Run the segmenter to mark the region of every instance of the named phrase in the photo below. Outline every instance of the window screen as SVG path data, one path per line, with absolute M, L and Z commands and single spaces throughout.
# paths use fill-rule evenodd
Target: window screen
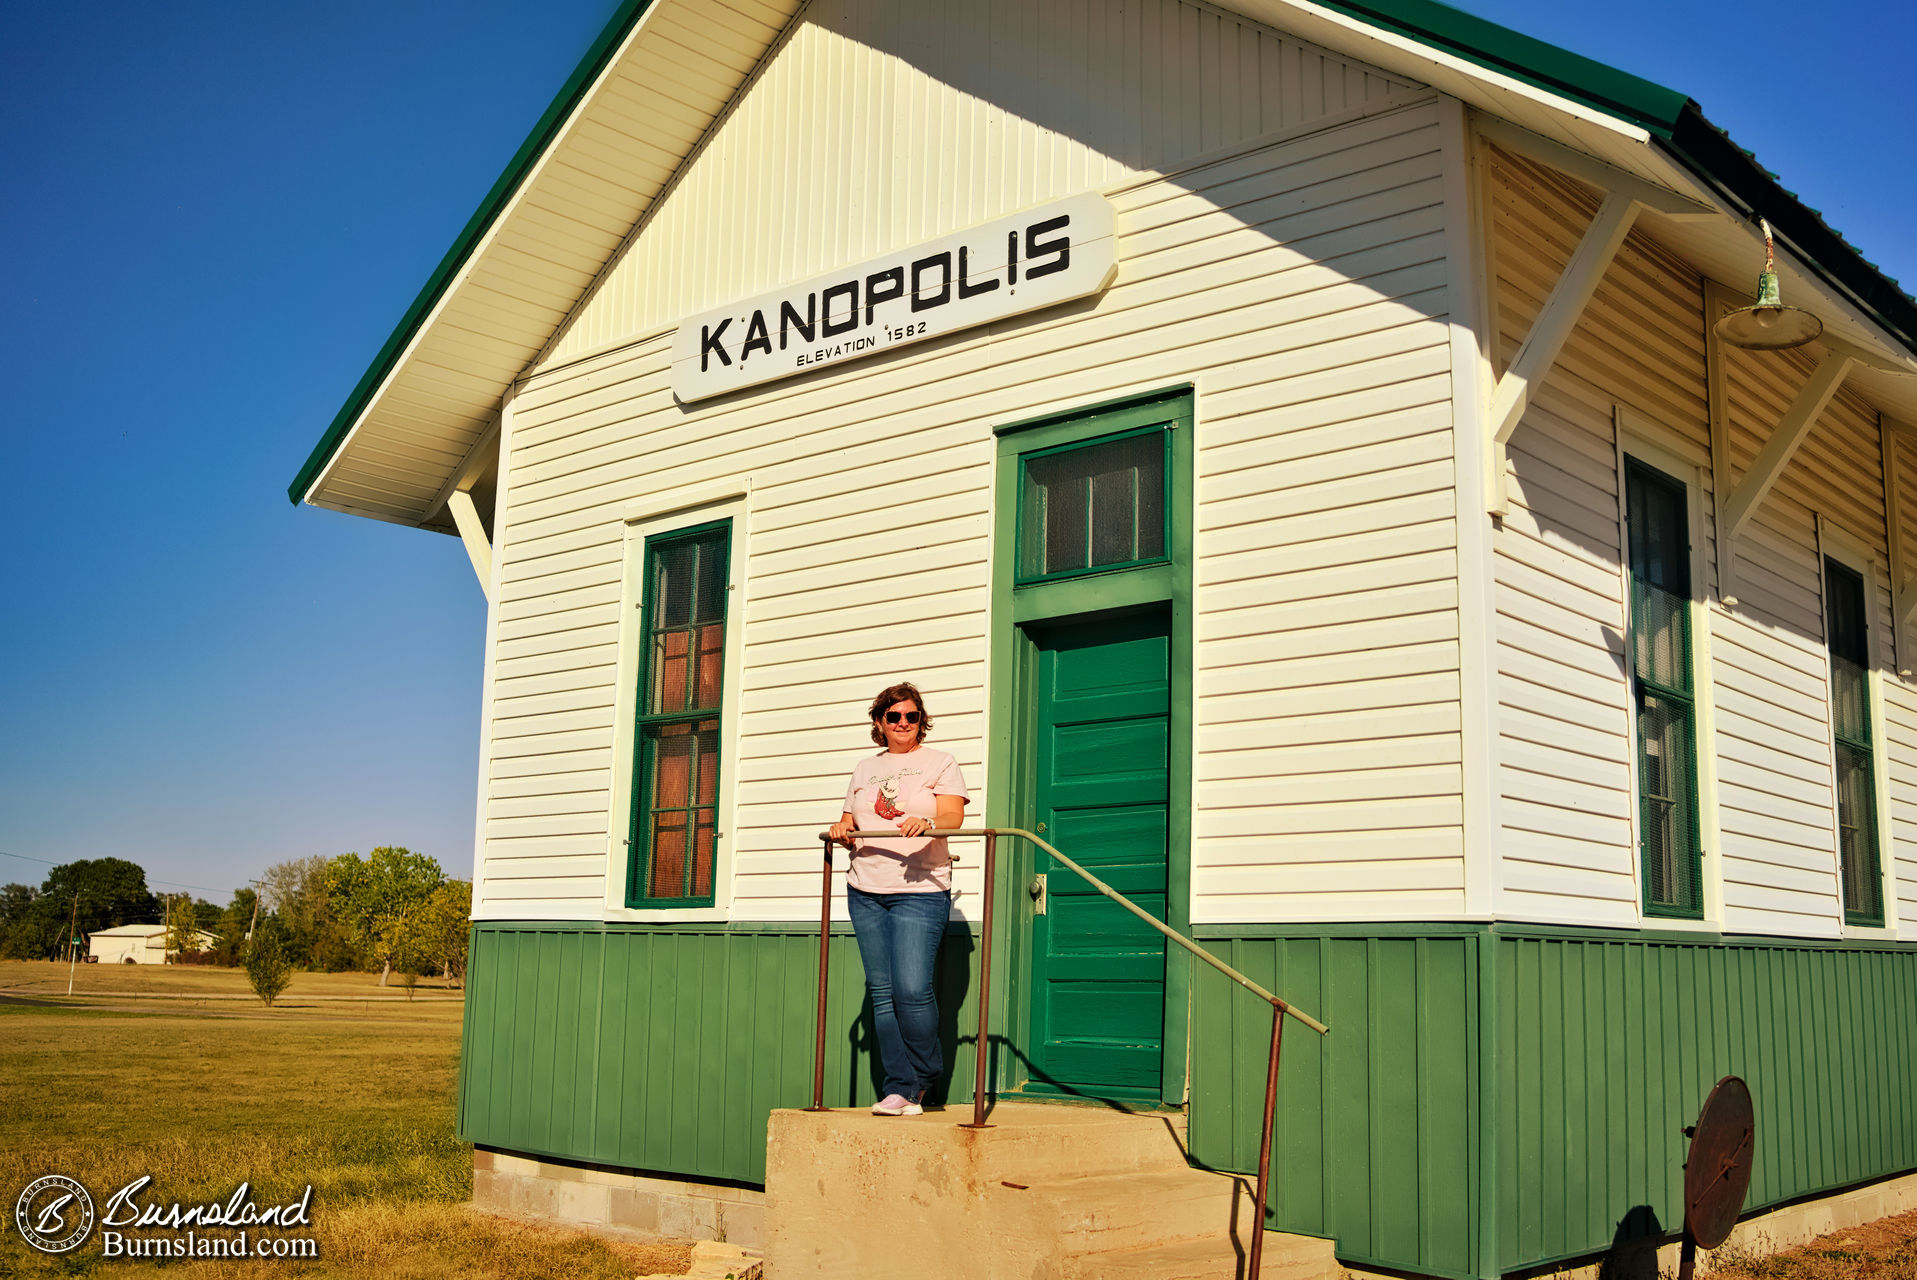
M 1877 840 L 1874 753 L 1870 714 L 1868 625 L 1863 576 L 1828 557 L 1824 560 L 1825 606 L 1831 674 L 1830 682 L 1840 874 L 1846 923 L 1878 926 L 1883 920 Z
M 729 527 L 717 526 L 649 540 L 645 549 L 644 642 L 632 826 L 628 900 L 631 905 L 705 905 L 713 900 L 719 752 L 717 720 L 724 689 Z
M 1146 431 L 1030 456 L 1022 460 L 1019 532 L 1018 581 L 1025 582 L 1165 560 L 1167 553 L 1167 434 L 1161 427 Z
M 1634 459 L 1626 459 L 1626 512 L 1631 582 L 1630 649 L 1637 746 L 1640 854 L 1646 914 L 1696 917 L 1703 914 L 1698 804 L 1696 723 L 1690 619 L 1691 581 L 1687 494 L 1683 483 Z

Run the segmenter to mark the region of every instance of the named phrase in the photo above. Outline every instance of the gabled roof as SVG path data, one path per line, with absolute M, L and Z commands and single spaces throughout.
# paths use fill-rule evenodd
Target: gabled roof
M 445 499 L 472 452 L 483 447 L 501 399 L 590 289 L 600 269 L 661 192 L 800 8 L 799 0 L 624 0 L 482 202 L 356 385 L 290 485 L 288 498 L 405 524 L 443 523 Z M 1866 340 L 1872 328 L 1917 354 L 1917 305 L 1680 93 L 1430 0 L 1220 0 L 1230 10 L 1433 87 L 1608 162 L 1680 190 L 1709 193 L 1737 220 L 1769 219 L 1805 279 Z M 1741 257 L 1705 251 L 1702 265 L 1741 279 Z M 1786 292 L 1798 283 L 1786 263 Z

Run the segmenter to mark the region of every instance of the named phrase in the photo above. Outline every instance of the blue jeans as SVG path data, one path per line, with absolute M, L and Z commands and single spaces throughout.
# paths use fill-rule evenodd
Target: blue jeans
M 873 1009 L 877 1044 L 884 1077 L 880 1095 L 898 1094 L 910 1100 L 937 1087 L 943 1066 L 933 982 L 936 956 L 949 918 L 950 894 L 946 891 L 872 894 L 848 885 L 847 898 Z

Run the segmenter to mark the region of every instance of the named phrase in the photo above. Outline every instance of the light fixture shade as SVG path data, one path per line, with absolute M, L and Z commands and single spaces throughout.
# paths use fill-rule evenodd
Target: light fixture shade
M 1747 350 L 1782 350 L 1803 345 L 1819 337 L 1823 331 L 1822 321 L 1810 312 L 1781 304 L 1774 273 L 1766 272 L 1761 276 L 1758 302 L 1725 315 L 1713 328 L 1717 336 L 1728 344 Z
M 1726 343 L 1746 350 L 1778 350 L 1798 347 L 1815 339 L 1823 333 L 1822 321 L 1808 311 L 1783 305 L 1775 267 L 1772 231 L 1767 221 L 1760 220 L 1765 242 L 1766 262 L 1759 278 L 1757 298 L 1754 303 L 1725 315 L 1714 327 L 1715 334 Z

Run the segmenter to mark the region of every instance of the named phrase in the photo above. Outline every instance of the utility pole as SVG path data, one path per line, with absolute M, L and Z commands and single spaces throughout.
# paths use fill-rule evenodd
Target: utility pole
M 72 996 L 74 981 L 74 969 L 77 962 L 77 908 L 79 895 L 76 891 L 73 900 L 69 932 L 70 962 L 68 997 Z
M 266 883 L 262 880 L 254 880 L 247 882 L 256 888 L 256 896 L 252 916 L 246 936 L 246 941 L 250 943 L 256 927 L 259 910 L 261 891 Z

